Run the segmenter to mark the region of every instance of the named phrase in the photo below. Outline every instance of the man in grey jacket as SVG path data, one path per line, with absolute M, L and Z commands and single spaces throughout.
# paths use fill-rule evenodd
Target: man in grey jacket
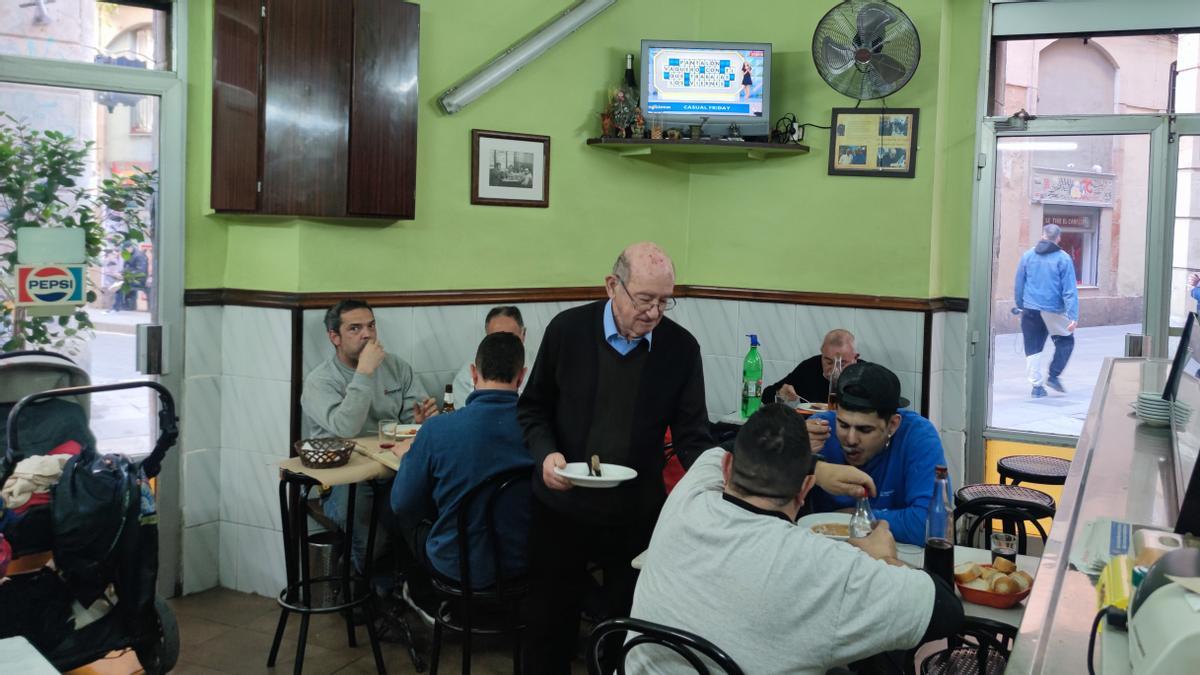
M 1038 398 L 1047 396 L 1046 386 L 1061 392 L 1066 392 L 1059 378 L 1066 366 L 1074 347 L 1074 331 L 1077 325 L 1079 307 L 1075 267 L 1071 256 L 1060 248 L 1061 230 L 1058 225 L 1049 222 L 1043 226 L 1043 236 L 1036 246 L 1022 256 L 1015 277 L 1014 301 L 1021 312 L 1021 327 L 1023 336 L 1027 375 L 1032 386 L 1031 397 Z M 1055 351 L 1044 385 L 1041 370 L 1041 357 L 1048 335 L 1054 343 Z
M 435 401 L 427 396 L 415 378 L 411 366 L 393 354 L 388 354 L 378 339 L 373 311 L 366 302 L 351 299 L 338 302 L 326 312 L 324 321 L 329 339 L 335 349 L 330 358 L 318 365 L 305 379 L 301 401 L 304 417 L 304 436 L 309 437 L 354 437 L 375 434 L 380 420 L 397 419 L 402 422 L 419 424 L 438 410 Z M 356 568 L 362 572 L 374 489 L 370 484 L 364 484 L 356 491 L 354 535 L 352 558 Z M 348 486 L 335 486 L 324 503 L 325 514 L 344 527 Z M 387 551 L 386 539 L 380 539 L 375 551 Z M 376 535 L 386 537 L 386 528 L 381 528 Z

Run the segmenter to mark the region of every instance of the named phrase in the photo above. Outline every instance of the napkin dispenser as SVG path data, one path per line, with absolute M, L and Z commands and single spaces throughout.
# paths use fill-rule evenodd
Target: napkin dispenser
M 1172 551 L 1162 556 L 1149 570 L 1135 592 L 1130 608 L 1131 615 L 1128 632 L 1130 661 L 1134 675 L 1174 675 L 1178 673 L 1195 672 L 1196 664 L 1200 663 L 1200 597 L 1181 584 L 1173 581 L 1171 577 L 1194 579 L 1200 576 L 1200 550 L 1185 548 Z

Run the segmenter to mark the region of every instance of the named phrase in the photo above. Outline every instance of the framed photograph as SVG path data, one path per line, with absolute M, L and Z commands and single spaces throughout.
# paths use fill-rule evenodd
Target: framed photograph
M 471 204 L 548 208 L 550 156 L 550 137 L 544 136 L 481 130 L 476 129 L 472 131 L 471 190 Z
M 915 174 L 916 145 L 919 108 L 894 109 L 834 108 L 832 115 L 828 170 L 829 175 L 912 178 Z

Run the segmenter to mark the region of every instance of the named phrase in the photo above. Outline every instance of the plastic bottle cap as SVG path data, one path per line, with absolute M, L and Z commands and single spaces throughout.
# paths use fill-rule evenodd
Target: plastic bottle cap
M 1135 587 L 1139 585 L 1147 574 L 1148 570 L 1147 566 L 1135 566 L 1132 571 L 1131 578 L 1131 585 Z
M 757 346 L 761 346 L 757 334 L 748 334 L 749 339 L 750 337 L 752 347 Z

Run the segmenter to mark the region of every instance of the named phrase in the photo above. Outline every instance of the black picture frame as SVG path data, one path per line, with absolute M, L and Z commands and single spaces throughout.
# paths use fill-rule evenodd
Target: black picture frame
M 828 175 L 903 178 L 913 178 L 915 174 L 919 108 L 833 108 L 831 117 Z
M 471 184 L 470 203 L 476 205 L 548 208 L 549 203 L 550 137 L 546 136 L 473 129 L 471 137 Z

